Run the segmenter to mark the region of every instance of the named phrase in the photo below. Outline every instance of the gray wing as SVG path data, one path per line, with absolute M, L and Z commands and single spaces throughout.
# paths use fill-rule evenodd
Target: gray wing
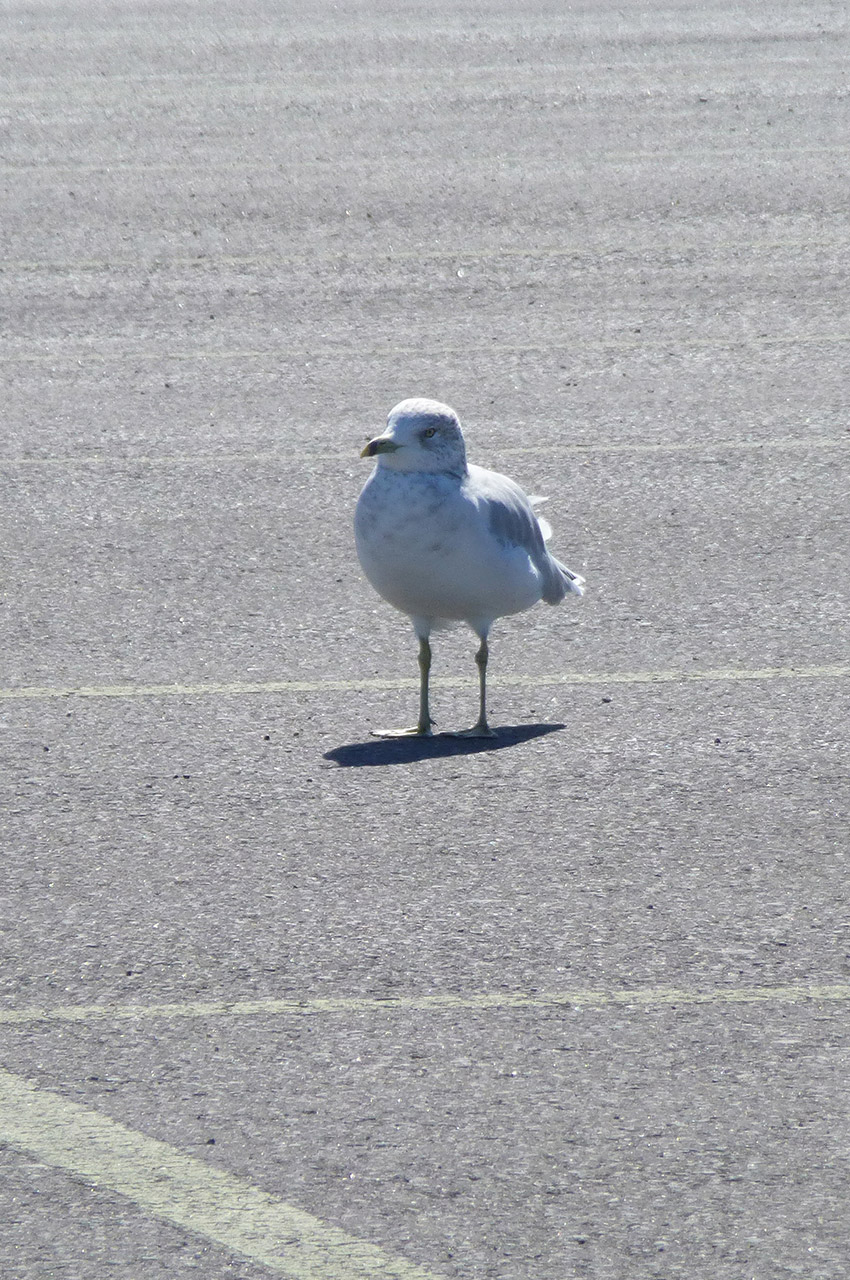
M 491 533 L 502 543 L 518 547 L 526 551 L 541 575 L 544 601 L 551 604 L 558 603 L 569 591 L 581 596 L 583 580 L 550 555 L 546 547 L 543 533 L 530 501 L 521 487 L 508 477 L 470 464 L 469 469 L 469 492 L 481 509 L 486 512 Z
M 528 552 L 535 562 L 545 553 L 545 544 L 538 521 L 527 495 L 513 480 L 498 473 L 470 466 L 470 493 L 487 517 L 491 533 L 503 543 L 520 547 Z

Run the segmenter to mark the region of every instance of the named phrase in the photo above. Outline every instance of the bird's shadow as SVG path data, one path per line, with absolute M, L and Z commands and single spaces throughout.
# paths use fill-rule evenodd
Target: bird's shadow
M 560 723 L 532 724 L 499 726 L 494 738 L 464 738 L 438 734 L 432 737 L 371 738 L 365 741 L 339 746 L 324 754 L 324 758 L 342 767 L 379 766 L 410 763 L 420 760 L 470 755 L 504 749 L 564 729 L 565 725 Z

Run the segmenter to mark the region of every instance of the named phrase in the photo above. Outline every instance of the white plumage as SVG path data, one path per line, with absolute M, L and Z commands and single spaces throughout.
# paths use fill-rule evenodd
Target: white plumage
M 532 500 L 510 478 L 467 463 L 464 439 L 456 413 L 446 405 L 428 399 L 408 399 L 390 412 L 386 432 L 371 441 L 361 455 L 376 458 L 376 465 L 359 498 L 355 515 L 355 536 L 358 555 L 365 574 L 380 595 L 410 617 L 420 642 L 420 715 L 416 727 L 384 734 L 431 734 L 428 692 L 431 630 L 456 622 L 466 623 L 479 637 L 480 712 L 478 722 L 464 736 L 492 736 L 486 720 L 486 671 L 489 630 L 495 618 L 525 610 L 540 600 L 557 605 L 567 593 L 582 594 L 584 580 L 553 557 L 545 546 L 550 526 L 536 516 Z

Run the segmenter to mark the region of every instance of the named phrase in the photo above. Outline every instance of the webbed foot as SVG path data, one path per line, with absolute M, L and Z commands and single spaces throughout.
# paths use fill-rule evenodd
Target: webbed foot
M 370 730 L 371 735 L 380 738 L 423 737 L 430 737 L 434 736 L 430 726 L 416 726 L 404 729 Z
M 470 728 L 465 730 L 455 731 L 450 732 L 444 735 L 457 738 L 482 738 L 480 739 L 494 738 L 498 735 L 492 730 L 486 722 L 482 724 L 477 724 Z

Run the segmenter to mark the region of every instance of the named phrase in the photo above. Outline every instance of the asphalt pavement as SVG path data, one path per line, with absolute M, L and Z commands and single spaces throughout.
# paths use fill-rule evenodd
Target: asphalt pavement
M 3 425 L 0 434 L 0 848 L 0 1272 L 12 1280 L 267 1280 L 843 1280 L 847 1274 L 850 1035 L 848 528 L 848 209 L 850 18 L 837 4 L 451 3 L 12 3 L 1 20 Z M 491 638 L 490 741 L 383 741 L 369 733 L 416 717 L 416 642 L 409 625 L 371 592 L 354 557 L 351 516 L 369 465 L 357 455 L 397 401 L 416 394 L 448 401 L 461 415 L 470 458 L 546 496 L 554 554 L 587 578 L 587 596 L 497 623 Z M 432 708 L 440 730 L 471 724 L 476 712 L 475 637 L 462 631 L 435 635 Z

